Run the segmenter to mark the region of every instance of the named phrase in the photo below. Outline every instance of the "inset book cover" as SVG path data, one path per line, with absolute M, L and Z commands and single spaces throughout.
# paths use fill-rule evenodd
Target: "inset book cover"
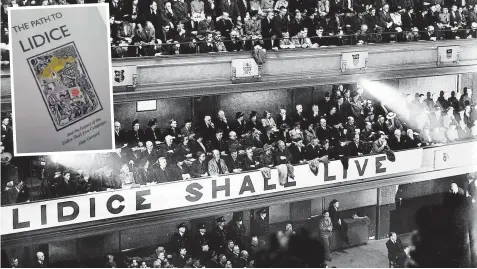
M 111 151 L 114 147 L 114 141 L 112 101 L 112 79 L 109 34 L 109 10 L 107 4 L 82 5 L 49 7 L 15 8 L 10 9 L 9 24 L 11 36 L 11 65 L 14 143 L 15 154 L 21 156 L 76 151 Z

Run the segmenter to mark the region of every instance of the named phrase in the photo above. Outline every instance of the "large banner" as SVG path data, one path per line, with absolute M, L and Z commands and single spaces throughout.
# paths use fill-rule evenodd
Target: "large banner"
M 107 4 L 9 8 L 9 28 L 11 51 L 11 68 L 14 144 L 14 156 L 42 155 L 60 152 L 92 150 L 110 151 L 114 149 L 112 93 L 112 83 L 109 37 L 109 10 Z
M 143 213 L 210 203 L 214 202 L 261 195 L 343 182 L 348 182 L 409 171 L 421 168 L 422 156 L 422 149 L 416 149 L 396 153 L 396 162 L 390 162 L 385 155 L 375 155 L 350 159 L 348 169 L 344 170 L 341 161 L 333 161 L 328 164 L 319 163 L 318 170 L 312 168 L 307 164 L 294 167 L 294 179 L 288 177 L 288 182 L 281 186 L 279 178 L 283 178 L 283 173 L 274 168 L 269 174 L 256 171 L 249 173 L 233 174 L 226 176 L 207 178 L 146 186 L 141 188 L 94 193 L 69 198 L 19 205 L 6 206 L 1 208 L 2 220 L 1 231 L 3 235 L 47 228 L 127 216 Z

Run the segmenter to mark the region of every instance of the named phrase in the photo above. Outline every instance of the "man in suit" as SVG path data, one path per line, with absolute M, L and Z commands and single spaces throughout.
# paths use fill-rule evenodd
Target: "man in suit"
M 211 249 L 217 253 L 224 253 L 226 241 L 227 239 L 227 232 L 225 228 L 225 220 L 222 216 L 216 219 L 217 224 L 212 231 L 211 239 L 210 246 L 211 244 Z
M 219 150 L 216 149 L 212 151 L 213 158 L 208 162 L 208 172 L 210 176 L 215 176 L 227 174 L 229 173 L 228 168 L 225 162 L 221 157 Z
M 122 146 L 128 142 L 127 139 L 125 132 L 121 129 L 121 123 L 120 123 L 117 121 L 116 120 L 114 124 L 115 132 L 115 140 L 116 146 Z
M 37 268 L 47 268 L 48 266 L 45 261 L 45 257 L 43 252 L 37 252 L 36 257 L 35 263 L 34 267 Z
M 146 25 L 146 21 L 150 21 L 154 27 L 155 31 L 155 38 L 157 39 L 161 38 L 160 30 L 166 23 L 166 22 L 162 16 L 161 12 L 158 8 L 157 4 L 155 1 L 151 1 L 150 8 L 148 12 L 143 15 L 141 22 L 142 25 Z
M 352 142 L 347 145 L 349 154 L 349 157 L 362 156 L 366 153 L 363 144 L 361 143 L 359 134 L 355 134 L 353 138 L 353 142 Z
M 249 148 L 246 149 L 246 157 L 244 158 L 243 165 L 243 170 L 246 171 L 255 170 L 260 168 L 261 166 L 259 159 L 256 157 L 254 155 L 253 149 L 249 147 Z
M 209 238 L 205 224 L 201 223 L 198 228 L 199 230 L 198 232 L 195 236 L 192 241 L 191 251 L 194 256 L 199 256 L 199 255 L 202 251 L 202 246 L 208 244 L 210 239 Z
M 159 151 L 155 148 L 154 147 L 152 142 L 151 141 L 147 141 L 146 144 L 146 150 L 139 153 L 138 159 L 140 160 L 140 163 L 144 165 L 147 162 L 149 162 L 149 165 L 153 165 L 157 161 L 160 156 L 160 155 Z
M 220 110 L 217 115 L 219 115 L 218 116 L 214 123 L 215 123 L 216 128 L 221 130 L 224 132 L 222 133 L 228 134 L 229 129 L 230 129 L 227 119 L 223 110 Z
M 228 228 L 228 234 L 227 232 L 228 238 L 229 240 L 233 240 L 234 243 L 243 249 L 244 247 L 245 234 L 246 230 L 241 217 L 237 216 L 238 217 L 234 217 L 234 219 Z
M 230 155 L 227 159 L 226 157 L 226 162 L 227 168 L 231 171 L 235 173 L 242 171 L 243 165 L 241 158 L 239 158 L 237 150 L 232 150 L 230 151 Z
M 254 220 L 254 227 L 252 232 L 254 236 L 262 237 L 267 236 L 269 231 L 269 220 L 267 217 L 267 210 L 268 209 L 264 208 L 257 212 L 259 216 L 258 217 L 258 218 Z
M 148 170 L 147 169 L 149 176 L 146 182 L 154 182 L 161 183 L 173 181 L 173 176 L 172 171 L 167 163 L 167 159 L 164 157 L 159 157 L 158 161 L 156 164 L 152 165 L 150 163 Z
M 291 155 L 291 159 L 290 163 L 293 165 L 300 164 L 305 158 L 305 153 L 303 149 L 304 145 L 303 144 L 303 140 L 300 138 L 296 138 L 293 142 L 288 148 Z
M 72 180 L 71 179 L 71 173 L 68 171 L 64 171 L 62 177 L 55 186 L 56 192 L 59 198 L 60 197 L 74 195 L 77 193 L 76 184 L 77 183 Z
M 263 39 L 269 39 L 273 37 L 274 36 L 273 29 L 273 19 L 274 15 L 273 11 L 269 11 L 266 17 L 262 19 L 261 24 L 261 32 Z M 264 46 L 266 50 L 272 49 L 272 42 L 269 40 L 264 40 Z
M 277 145 L 278 149 L 274 152 L 275 165 L 285 164 L 289 164 L 291 159 L 291 155 L 289 151 L 284 142 L 280 140 L 280 141 L 277 142 Z
M 305 151 L 305 155 L 307 160 L 312 160 L 319 157 L 320 146 L 319 145 L 319 139 L 315 137 L 311 140 L 310 144 L 307 145 L 304 151 Z
M 180 223 L 177 227 L 178 230 L 171 237 L 169 242 L 169 246 L 168 250 L 172 253 L 179 254 L 177 255 L 182 255 L 182 253 L 180 253 L 182 248 L 185 248 L 189 246 L 189 237 L 186 232 L 186 224 L 184 223 Z M 185 257 L 185 252 L 184 255 Z
M 284 7 L 280 7 L 280 11 L 279 15 L 274 17 L 272 25 L 273 29 L 273 33 L 277 38 L 281 38 L 286 36 L 287 35 L 288 35 L 289 26 L 289 22 L 287 16 L 286 17 L 287 9 Z
M 209 145 L 209 151 L 217 150 L 221 153 L 225 153 L 226 151 L 226 147 L 225 143 L 223 139 L 223 130 L 217 128 L 215 131 L 215 137 L 211 138 Z
M 399 267 L 404 267 L 404 263 L 407 257 L 406 253 L 404 252 L 404 248 L 403 244 L 395 232 L 391 232 L 389 235 L 389 239 L 386 243 L 386 245 L 388 252 L 388 257 L 390 264 L 391 265 Z
M 240 11 L 238 6 L 236 0 L 220 0 L 220 13 L 222 16 L 224 12 L 228 14 L 232 19 L 234 21 L 236 20 L 239 15 L 240 17 Z

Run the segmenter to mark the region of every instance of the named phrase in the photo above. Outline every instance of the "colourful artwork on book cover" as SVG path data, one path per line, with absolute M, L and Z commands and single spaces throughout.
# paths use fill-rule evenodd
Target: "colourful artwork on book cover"
M 54 125 L 57 131 L 65 128 L 102 110 L 102 106 L 84 65 L 73 41 L 69 43 L 29 58 L 27 60 Z

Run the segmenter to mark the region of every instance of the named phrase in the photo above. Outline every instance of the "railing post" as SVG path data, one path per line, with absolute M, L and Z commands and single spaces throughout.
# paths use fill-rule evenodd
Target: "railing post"
M 376 213 L 376 223 L 375 236 L 375 240 L 379 240 L 379 235 L 380 217 L 380 208 L 381 204 L 380 199 L 380 188 L 377 188 L 377 192 Z

